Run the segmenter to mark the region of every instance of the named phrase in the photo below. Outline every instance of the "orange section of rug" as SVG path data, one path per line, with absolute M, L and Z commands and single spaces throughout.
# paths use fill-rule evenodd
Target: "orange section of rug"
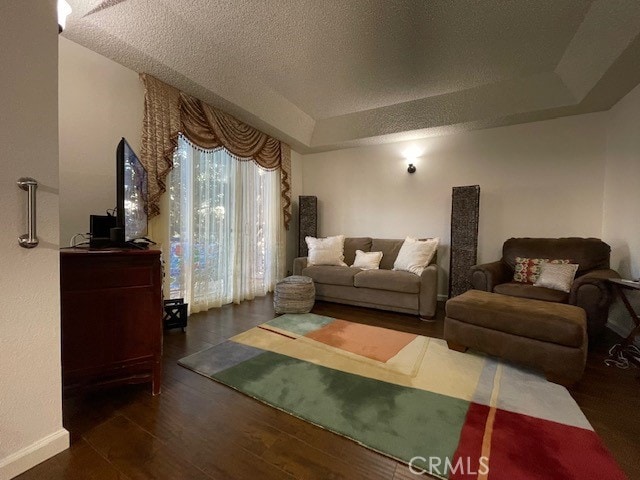
M 403 348 L 416 339 L 417 335 L 372 326 L 349 322 L 337 319 L 321 328 L 305 335 L 306 337 L 330 346 L 340 349 L 381 362 L 386 362 L 393 357 Z

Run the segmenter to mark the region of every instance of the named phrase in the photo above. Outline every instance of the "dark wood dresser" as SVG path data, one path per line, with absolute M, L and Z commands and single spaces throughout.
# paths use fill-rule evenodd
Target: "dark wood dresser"
M 160 250 L 131 250 L 119 249 L 97 250 L 75 248 L 60 250 L 61 290 L 62 360 L 63 389 L 66 393 L 92 387 L 134 383 L 151 382 L 153 395 L 160 393 L 161 382 L 162 328 L 162 278 Z

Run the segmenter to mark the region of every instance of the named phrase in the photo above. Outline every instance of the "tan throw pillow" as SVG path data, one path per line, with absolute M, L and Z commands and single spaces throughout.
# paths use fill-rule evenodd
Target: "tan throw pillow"
M 363 270 L 368 270 L 379 269 L 379 265 L 381 260 L 383 256 L 383 252 L 365 252 L 361 250 L 356 250 L 356 254 L 354 262 L 352 267 L 359 268 Z
M 515 262 L 513 281 L 521 283 L 528 283 L 532 284 L 536 282 L 540 274 L 542 264 L 546 263 L 559 264 L 569 264 L 571 260 L 565 259 L 554 259 L 554 260 L 534 258 L 516 257 Z
M 429 264 L 436 252 L 439 242 L 439 237 L 422 241 L 416 239 L 411 237 L 407 237 L 401 247 L 397 257 L 394 263 L 393 270 L 400 271 L 407 271 L 420 276 L 428 264 Z
M 579 266 L 576 264 L 554 264 L 550 262 L 541 264 L 541 269 L 540 276 L 534 284 L 533 286 L 544 287 L 565 292 L 570 292 L 574 278 Z
M 307 266 L 322 265 L 347 266 L 344 262 L 344 235 L 323 238 L 316 238 L 308 236 L 305 238 L 308 248 Z

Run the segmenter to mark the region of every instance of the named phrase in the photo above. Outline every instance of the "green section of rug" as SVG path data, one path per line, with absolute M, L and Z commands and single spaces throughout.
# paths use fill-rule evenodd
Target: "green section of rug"
M 271 326 L 300 335 L 305 335 L 310 332 L 315 331 L 324 326 L 334 321 L 334 318 L 307 313 L 308 314 L 284 314 L 266 323 L 266 325 Z
M 416 456 L 426 456 L 452 458 L 459 441 L 459 437 L 469 405 L 467 401 L 375 380 L 328 368 L 271 352 L 265 352 L 238 365 L 214 374 L 213 378 L 246 394 L 324 428 L 348 437 L 373 449 L 406 462 Z

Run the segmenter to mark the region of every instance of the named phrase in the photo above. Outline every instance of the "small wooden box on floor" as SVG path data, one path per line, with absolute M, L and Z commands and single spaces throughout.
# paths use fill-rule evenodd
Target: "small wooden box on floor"
M 588 342 L 586 328 L 586 313 L 582 308 L 569 305 L 515 297 L 475 290 L 471 290 L 447 301 L 444 331 L 444 337 L 451 349 L 463 351 L 469 348 L 542 370 L 549 381 L 570 386 L 581 378 L 585 369 Z
M 163 314 L 160 252 L 155 250 L 126 250 L 122 249 L 94 250 L 77 248 L 61 251 L 61 300 L 63 389 L 67 392 L 99 386 L 151 382 L 153 394 L 159 394 L 161 385 L 162 325 Z

